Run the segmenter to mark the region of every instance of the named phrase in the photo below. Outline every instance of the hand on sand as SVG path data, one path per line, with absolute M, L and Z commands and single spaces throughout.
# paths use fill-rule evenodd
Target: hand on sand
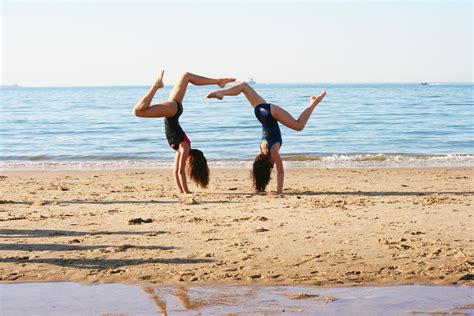
M 216 92 L 212 92 L 207 95 L 207 98 L 215 98 L 221 100 L 222 100 L 224 96 L 222 92 L 218 91 L 214 91 Z
M 227 83 L 233 82 L 237 79 L 233 78 L 221 78 L 223 79 L 219 79 L 218 85 L 220 88 L 224 88 Z
M 160 75 L 156 81 L 154 85 L 155 85 L 155 87 L 159 88 L 163 88 L 164 86 L 163 81 L 164 71 L 163 69 Z
M 323 99 L 326 95 L 326 91 L 324 91 L 318 96 L 312 96 L 310 101 L 310 105 L 313 106 L 317 106 Z
M 283 196 L 283 193 L 281 192 L 271 191 L 267 193 L 268 196 L 279 197 Z

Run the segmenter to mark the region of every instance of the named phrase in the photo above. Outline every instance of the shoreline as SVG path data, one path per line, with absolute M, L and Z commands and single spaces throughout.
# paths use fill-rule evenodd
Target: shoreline
M 431 170 L 429 169 L 438 170 L 442 169 L 451 170 L 458 170 L 460 169 L 465 170 L 474 169 L 474 166 L 413 166 L 393 167 L 389 166 L 385 167 L 376 167 L 372 166 L 362 167 L 323 167 L 285 166 L 285 170 L 312 170 L 316 171 L 320 170 L 333 170 L 335 171 L 340 170 L 344 171 L 351 170 L 358 170 L 362 171 L 366 170 L 370 171 L 377 170 Z M 40 170 L 34 169 L 0 169 L 0 172 L 6 174 L 10 173 L 14 174 L 21 173 L 45 173 L 56 172 L 71 173 L 78 172 L 82 173 L 99 172 L 113 173 L 114 172 L 171 172 L 173 171 L 172 166 L 159 168 L 134 168 L 112 169 L 44 169 Z M 216 166 L 210 166 L 210 173 L 214 170 L 218 172 L 227 171 L 251 171 L 251 168 L 242 167 Z M 272 176 L 274 176 L 275 171 L 272 171 Z M 250 161 L 248 166 L 251 166 Z
M 295 289 L 310 287 L 314 289 L 337 289 L 360 288 L 369 287 L 376 288 L 400 287 L 405 286 L 436 287 L 444 287 L 448 288 L 455 287 L 465 287 L 474 288 L 474 282 L 469 282 L 435 283 L 428 281 L 396 282 L 386 281 L 387 282 L 374 281 L 370 282 L 338 283 L 313 283 L 310 281 L 304 281 L 296 283 L 292 282 L 266 281 L 241 280 L 239 281 L 189 281 L 169 280 L 165 282 L 154 281 L 150 282 L 139 280 L 134 281 L 128 280 L 96 280 L 92 281 L 72 280 L 62 279 L 60 278 L 47 280 L 27 279 L 19 281 L 13 280 L 0 280 L 0 284 L 8 285 L 19 284 L 52 284 L 69 283 L 84 286 L 109 285 L 115 284 L 119 285 L 143 287 L 169 287 L 184 286 L 189 289 L 205 287 L 211 287 L 215 288 L 224 287 L 230 288 L 247 287 L 255 288 L 276 287 L 290 287 Z
M 0 283 L 67 281 L 89 284 L 118 282 L 123 284 L 258 285 L 377 286 L 413 284 L 426 285 L 473 285 L 472 264 L 472 215 L 470 210 L 474 201 L 474 168 L 314 169 L 292 169 L 286 171 L 286 190 L 283 196 L 273 197 L 251 194 L 248 170 L 236 169 L 217 169 L 211 175 L 211 187 L 207 190 L 199 190 L 191 197 L 177 196 L 170 170 L 33 171 L 3 171 L 1 178 L 0 223 Z M 272 178 L 270 189 L 276 184 Z
M 282 156 L 285 168 L 332 169 L 388 169 L 411 168 L 469 168 L 474 167 L 474 155 L 468 154 L 425 155 L 417 154 L 339 154 L 323 156 L 299 155 L 286 154 Z M 0 172 L 19 171 L 47 171 L 51 170 L 78 171 L 90 171 L 111 170 L 115 171 L 126 170 L 165 170 L 173 168 L 173 161 L 133 160 L 122 160 L 107 159 L 103 160 L 66 161 L 56 160 L 8 160 L 0 162 Z M 208 163 L 211 169 L 250 169 L 254 159 L 228 159 L 224 160 L 210 159 Z

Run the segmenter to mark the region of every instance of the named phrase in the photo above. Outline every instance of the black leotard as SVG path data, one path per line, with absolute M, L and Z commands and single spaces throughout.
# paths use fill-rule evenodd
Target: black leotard
M 176 114 L 172 117 L 165 117 L 165 131 L 168 142 L 171 147 L 175 150 L 179 150 L 179 144 L 185 141 L 190 145 L 191 143 L 181 127 L 179 123 L 179 118 L 183 112 L 183 107 L 180 102 L 176 102 L 177 106 L 177 110 Z
M 268 150 L 270 154 L 272 148 L 276 143 L 282 144 L 282 139 L 278 121 L 272 116 L 271 112 L 271 108 L 270 104 L 260 104 L 255 107 L 254 112 L 255 110 L 255 115 L 262 125 L 262 140 L 266 140 L 268 144 Z

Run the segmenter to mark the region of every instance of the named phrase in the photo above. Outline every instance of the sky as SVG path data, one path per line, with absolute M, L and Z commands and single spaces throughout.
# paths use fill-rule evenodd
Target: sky
M 49 2 L 1 0 L 1 81 L 2 85 L 46 86 L 150 85 L 162 69 L 166 70 L 166 84 L 171 84 L 185 71 L 212 77 L 232 76 L 242 80 L 252 77 L 258 82 L 277 83 L 367 83 L 390 82 L 473 82 L 473 1 L 259 1 L 168 2 L 152 1 L 141 2 L 100 0 L 94 1 L 55 1 Z

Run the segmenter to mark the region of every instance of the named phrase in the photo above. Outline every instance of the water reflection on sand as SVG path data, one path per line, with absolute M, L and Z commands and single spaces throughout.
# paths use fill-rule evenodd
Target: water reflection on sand
M 259 314 L 312 315 L 316 314 L 333 315 L 374 315 L 435 314 L 474 315 L 474 292 L 472 287 L 464 286 L 418 286 L 412 285 L 402 286 L 333 288 L 286 286 L 174 286 L 105 284 L 89 286 L 72 283 L 18 283 L 16 284 L 0 284 L 0 315 L 108 315 L 112 314 L 145 315 L 190 315 Z

